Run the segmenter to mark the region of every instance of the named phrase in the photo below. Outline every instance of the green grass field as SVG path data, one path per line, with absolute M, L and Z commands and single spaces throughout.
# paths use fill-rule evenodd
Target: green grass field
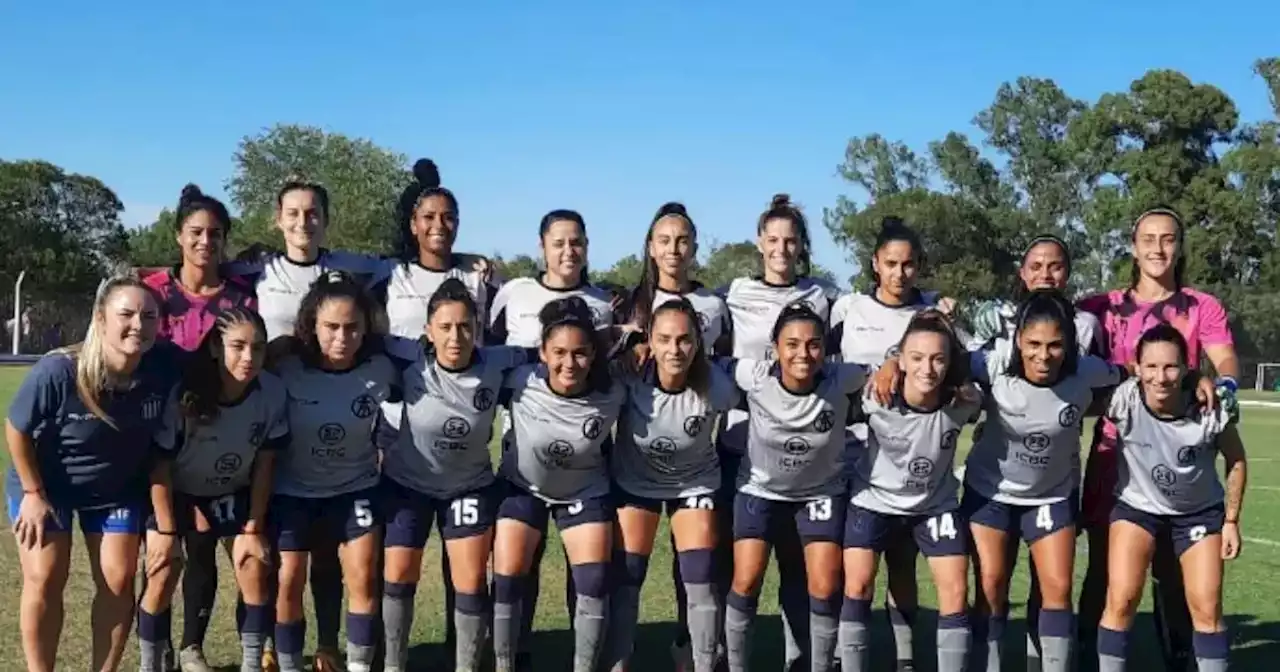
M 1273 437 L 1280 433 L 1280 409 L 1243 408 L 1242 432 L 1250 457 L 1250 483 L 1242 526 L 1246 539 L 1243 556 L 1228 566 L 1225 605 L 1233 635 L 1233 668 L 1243 670 L 1273 669 L 1280 652 L 1280 448 Z M 671 670 L 668 647 L 673 631 L 675 604 L 669 578 L 672 553 L 661 543 L 653 559 L 644 593 L 633 670 Z M 568 669 L 573 645 L 563 602 L 563 553 L 551 548 L 543 568 L 542 592 L 534 641 L 538 669 Z M 418 592 L 412 653 L 413 669 L 445 670 L 443 595 L 439 574 L 439 542 L 434 537 L 428 548 L 424 578 Z M 72 577 L 66 592 L 67 615 L 59 658 L 59 669 L 86 669 L 90 657 L 89 609 L 92 587 L 81 545 L 75 551 Z M 18 631 L 17 599 L 21 588 L 21 576 L 12 535 L 0 535 L 0 590 L 11 606 L 0 613 L 0 629 L 12 634 L 0 639 L 0 670 L 25 669 Z M 217 607 L 206 645 L 207 657 L 221 670 L 237 671 L 239 649 L 233 618 L 234 586 L 225 558 L 220 557 L 221 577 Z M 755 669 L 778 670 L 782 664 L 782 635 L 774 598 L 777 575 L 771 571 L 761 604 L 755 642 Z M 1011 625 L 1006 641 L 1006 670 L 1022 670 L 1022 607 L 1027 591 L 1025 552 L 1013 582 Z M 1133 660 L 1159 665 L 1147 600 L 1136 628 Z M 916 656 L 920 670 L 933 670 L 933 617 L 925 612 L 916 631 Z M 887 669 L 892 657 L 887 620 L 878 611 L 874 629 L 876 669 Z M 0 400 L 6 408 L 26 369 L 0 367 Z M 934 604 L 927 567 L 920 562 L 919 577 L 924 604 Z M 137 669 L 136 640 L 131 640 L 122 670 Z M 179 597 L 175 605 L 174 636 L 180 636 L 182 616 Z M 1280 395 L 1247 393 L 1244 398 L 1280 400 Z M 314 646 L 314 619 L 310 619 L 308 652 Z M 1080 563 L 1086 556 L 1082 547 L 1076 556 Z M 883 601 L 883 580 L 877 597 Z M 1077 582 L 1084 568 L 1077 566 Z

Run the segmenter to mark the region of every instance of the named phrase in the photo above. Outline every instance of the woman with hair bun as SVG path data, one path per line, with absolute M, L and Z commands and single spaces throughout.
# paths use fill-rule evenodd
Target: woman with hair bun
M 773 328 L 785 307 L 800 302 L 809 307 L 824 323 L 828 323 L 839 290 L 829 283 L 809 276 L 812 247 L 806 217 L 786 194 L 776 194 L 757 221 L 757 248 L 762 258 L 762 272 L 759 276 L 738 278 L 717 292 L 724 297 L 730 313 L 732 338 L 729 348 L 733 358 L 772 362 L 776 360 Z M 782 609 L 786 647 L 785 661 L 788 667 L 808 656 L 808 606 L 802 545 L 794 526 L 779 526 L 771 543 L 778 562 L 780 577 L 778 596 Z M 723 414 L 717 444 L 725 480 L 719 492 L 728 499 L 717 503 L 717 510 L 724 512 L 718 537 L 722 545 L 717 562 L 717 583 L 723 595 L 727 593 L 733 576 L 733 553 L 727 542 L 733 538 L 732 497 L 747 444 L 748 413 L 735 409 Z
M 387 277 L 376 284 L 373 289 L 385 300 L 391 335 L 415 340 L 424 334 L 429 319 L 427 307 L 434 292 L 446 279 L 457 278 L 471 294 L 479 311 L 480 324 L 487 325 L 487 309 L 502 281 L 491 277 L 488 260 L 481 256 L 454 252 L 460 220 L 458 200 L 452 191 L 442 186 L 438 168 L 432 160 L 423 158 L 413 165 L 414 180 L 401 193 L 397 208 L 399 235 L 396 263 L 390 266 Z

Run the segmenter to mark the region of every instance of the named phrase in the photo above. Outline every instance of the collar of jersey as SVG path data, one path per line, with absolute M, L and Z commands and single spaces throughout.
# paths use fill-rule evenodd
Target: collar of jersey
M 798 393 L 788 389 L 783 383 L 781 379 L 781 368 L 780 363 L 775 361 L 771 366 L 770 371 L 770 376 L 776 380 L 780 389 L 791 396 L 798 397 L 806 397 L 812 395 L 817 389 L 825 378 L 825 363 L 820 363 L 820 368 L 814 378 L 813 385 L 813 389 L 806 393 Z
M 1146 398 L 1145 392 L 1139 380 L 1136 385 L 1140 403 L 1149 416 L 1160 422 L 1167 423 L 1172 423 L 1191 418 L 1190 411 L 1195 404 L 1188 403 L 1184 408 L 1183 412 L 1173 417 L 1163 417 L 1155 412 L 1150 406 Z M 1185 399 L 1185 389 L 1184 392 L 1184 401 Z
M 218 405 L 222 408 L 232 408 L 238 406 L 248 399 L 260 386 L 259 378 L 255 377 L 246 387 L 245 390 L 239 398 L 228 402 L 223 402 L 219 401 Z
M 665 394 L 676 395 L 683 393 L 688 387 L 687 382 L 683 388 L 677 389 L 668 389 L 662 386 L 656 368 L 656 362 L 652 358 L 646 362 L 641 372 L 641 379 L 647 384 L 652 386 Z
M 537 284 L 548 291 L 560 293 L 564 293 L 581 290 L 590 284 L 580 282 L 570 287 L 560 288 L 550 287 L 543 282 L 543 274 L 539 273 L 534 279 Z
M 890 305 L 883 302 L 876 296 L 876 285 L 866 290 L 865 295 L 879 305 L 892 309 L 897 309 L 924 305 L 924 295 L 922 291 L 915 287 L 911 288 L 911 300 L 897 306 Z

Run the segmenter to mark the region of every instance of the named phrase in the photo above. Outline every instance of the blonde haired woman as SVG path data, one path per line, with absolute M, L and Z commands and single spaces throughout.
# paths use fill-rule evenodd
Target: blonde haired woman
M 39 672 L 53 671 L 64 614 L 62 595 L 70 570 L 72 517 L 78 517 L 87 547 L 96 590 L 92 605 L 92 670 L 117 670 L 132 621 L 140 535 L 148 506 L 154 508 L 158 530 L 147 533 L 147 573 L 166 571 L 174 562 L 174 530 L 167 463 L 164 459 L 174 447 L 171 394 L 177 370 L 168 347 L 154 348 L 158 311 L 153 294 L 135 278 L 116 278 L 103 284 L 98 292 L 85 342 L 44 355 L 27 375 L 10 405 L 5 431 L 12 462 L 6 481 L 8 512 L 16 537 L 23 578 L 20 608 L 21 637 L 28 670 Z M 163 627 L 164 615 L 153 615 L 147 626 Z

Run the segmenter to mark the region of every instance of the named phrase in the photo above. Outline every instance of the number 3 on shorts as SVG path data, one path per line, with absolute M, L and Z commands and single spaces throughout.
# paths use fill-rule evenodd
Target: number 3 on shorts
M 929 518 L 926 522 L 931 538 L 935 543 L 939 541 L 943 538 L 954 540 L 957 535 L 957 531 L 952 513 L 948 512 L 940 515 Z
M 831 520 L 832 514 L 832 499 L 829 497 L 815 500 L 807 502 L 808 514 L 809 520 L 815 522 L 823 522 Z
M 571 503 L 567 507 L 567 513 L 570 515 L 577 515 L 581 513 L 584 509 L 584 503 L 581 501 L 576 501 Z
M 353 502 L 353 507 L 355 515 L 355 522 L 361 527 L 370 527 L 373 523 L 373 514 L 370 508 L 370 501 L 367 499 L 358 499 Z
M 469 497 L 460 499 L 453 500 L 450 505 L 454 519 L 454 525 L 457 527 L 474 525 L 478 523 L 479 514 L 478 507 L 478 499 Z
M 1035 521 L 1036 527 L 1048 531 L 1052 531 L 1054 526 L 1051 507 L 1050 505 L 1042 505 L 1037 508 Z

